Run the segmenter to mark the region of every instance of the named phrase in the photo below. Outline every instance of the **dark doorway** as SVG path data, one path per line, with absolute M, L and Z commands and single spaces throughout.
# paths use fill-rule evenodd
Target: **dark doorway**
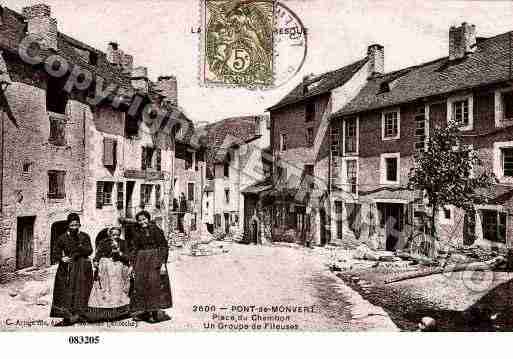
M 324 208 L 320 208 L 320 242 L 321 246 L 325 246 L 329 241 L 329 234 L 327 233 L 326 222 L 326 212 Z
M 224 213 L 225 227 L 225 233 L 228 234 L 229 232 L 230 223 L 229 218 L 230 220 L 230 214 L 228 213 Z
M 252 233 L 252 243 L 257 244 L 258 244 L 258 221 L 254 220 L 252 222 L 251 235 Z
M 33 265 L 33 253 L 34 231 L 34 225 L 36 217 L 18 217 L 17 222 L 17 231 L 16 254 L 16 269 L 18 270 L 34 266 Z
M 135 185 L 135 181 L 127 181 L 126 184 L 126 217 L 129 218 L 133 218 L 135 214 L 134 212 L 133 199 L 133 193 Z
M 386 245 L 386 251 L 394 251 L 400 238 L 403 227 L 403 204 L 393 203 L 378 203 L 378 209 L 381 215 L 381 227 L 385 229 Z
M 59 221 L 52 224 L 51 229 L 50 255 L 51 264 L 57 264 L 60 259 L 62 255 L 62 253 L 58 253 L 57 249 L 56 248 L 56 242 L 59 237 L 66 232 L 67 228 L 67 221 Z

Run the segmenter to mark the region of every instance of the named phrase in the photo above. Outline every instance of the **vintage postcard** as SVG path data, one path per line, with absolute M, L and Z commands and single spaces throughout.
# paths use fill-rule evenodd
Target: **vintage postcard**
M 513 3 L 509 1 L 435 1 L 235 0 L 143 1 L 2 0 L 0 12 L 0 332 L 64 332 L 71 344 L 98 344 L 105 333 L 165 332 L 284 333 L 365 331 L 426 332 L 513 331 L 513 51 Z

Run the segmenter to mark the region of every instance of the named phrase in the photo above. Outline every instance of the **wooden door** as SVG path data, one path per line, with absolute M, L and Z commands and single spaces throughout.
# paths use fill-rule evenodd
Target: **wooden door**
M 34 266 L 33 265 L 33 253 L 34 231 L 34 227 L 35 217 L 18 217 L 17 224 L 17 231 L 16 254 L 16 269 L 18 270 Z

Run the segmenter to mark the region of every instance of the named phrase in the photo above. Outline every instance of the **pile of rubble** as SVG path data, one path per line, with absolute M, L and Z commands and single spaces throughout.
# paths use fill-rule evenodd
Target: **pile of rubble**
M 196 243 L 198 244 L 193 244 L 191 247 L 191 255 L 196 256 L 207 256 L 219 254 L 224 254 L 229 252 L 229 249 L 225 247 L 225 246 L 221 244 L 209 243 Z

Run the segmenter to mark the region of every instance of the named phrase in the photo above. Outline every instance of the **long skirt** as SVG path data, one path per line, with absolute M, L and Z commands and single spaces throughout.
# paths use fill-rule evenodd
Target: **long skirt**
M 119 319 L 129 315 L 129 302 L 130 276 L 129 267 L 119 261 L 113 261 L 112 258 L 101 258 L 98 267 L 98 280 L 94 280 L 92 291 L 89 300 L 89 307 L 86 316 L 89 321 L 107 321 Z
M 161 264 L 161 255 L 159 249 L 152 249 L 150 250 L 142 250 L 137 252 L 134 268 L 135 276 L 134 285 L 131 294 L 130 308 L 132 312 L 153 311 L 172 307 L 172 299 L 169 276 L 167 272 L 167 268 L 165 264 Z
M 91 292 L 93 279 L 92 262 L 87 258 L 79 258 L 68 263 L 60 262 L 56 273 L 50 317 L 65 318 L 69 318 L 73 315 L 83 315 L 87 310 L 89 298 Z

